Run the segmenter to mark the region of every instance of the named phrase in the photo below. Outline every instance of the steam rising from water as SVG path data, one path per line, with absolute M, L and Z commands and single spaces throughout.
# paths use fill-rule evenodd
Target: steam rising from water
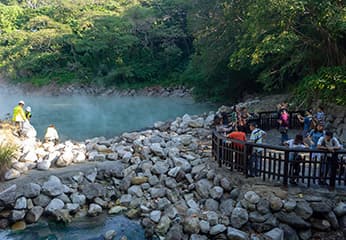
M 6 113 L 12 113 L 13 106 L 17 105 L 19 100 L 24 100 L 27 106 L 31 106 L 32 110 L 32 118 L 31 122 L 38 132 L 38 137 L 42 138 L 45 130 L 49 124 L 55 124 L 62 139 L 70 139 L 81 140 L 99 136 L 112 137 L 127 131 L 133 131 L 152 126 L 154 122 L 171 120 L 186 113 L 191 114 L 198 114 L 212 110 L 212 106 L 205 104 L 199 104 L 195 103 L 190 99 L 175 98 L 155 97 L 120 97 L 108 96 L 104 97 L 88 96 L 32 96 L 28 95 L 24 96 L 19 92 L 14 94 L 2 89 L 0 92 L 0 118 L 4 120 Z

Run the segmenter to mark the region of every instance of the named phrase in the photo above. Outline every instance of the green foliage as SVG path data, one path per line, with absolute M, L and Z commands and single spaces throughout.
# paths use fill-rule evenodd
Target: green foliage
M 14 146 L 9 144 L 2 144 L 4 143 L 0 144 L 0 169 L 5 169 L 10 166 L 11 163 L 13 159 L 16 155 L 16 150 L 18 149 Z
M 339 66 L 341 67 L 336 67 L 322 68 L 315 74 L 305 77 L 301 82 L 297 88 L 295 92 L 296 97 L 296 101 L 302 103 L 303 101 L 306 105 L 310 105 L 311 102 L 316 99 L 319 99 L 325 102 L 329 102 L 338 104 L 342 105 L 346 105 L 346 66 Z

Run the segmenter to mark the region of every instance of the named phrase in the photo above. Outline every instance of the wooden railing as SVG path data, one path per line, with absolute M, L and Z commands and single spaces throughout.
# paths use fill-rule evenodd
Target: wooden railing
M 346 150 L 339 150 L 332 153 L 327 151 L 306 149 L 290 149 L 286 147 L 263 144 L 257 144 L 250 142 L 245 142 L 227 138 L 214 131 L 212 137 L 212 153 L 213 157 L 218 163 L 220 167 L 226 167 L 232 171 L 236 171 L 244 174 L 248 178 L 251 170 L 264 181 L 273 181 L 280 182 L 286 187 L 289 182 L 306 185 L 308 187 L 317 184 L 329 185 L 330 189 L 334 189 L 336 185 L 341 185 L 346 186 Z M 255 119 L 261 128 L 266 130 L 276 127 L 276 115 L 271 112 L 266 113 L 260 113 L 258 119 Z M 301 124 L 292 120 L 291 127 L 296 128 Z M 253 160 L 256 154 L 257 160 Z M 252 165 L 257 162 L 257 166 Z

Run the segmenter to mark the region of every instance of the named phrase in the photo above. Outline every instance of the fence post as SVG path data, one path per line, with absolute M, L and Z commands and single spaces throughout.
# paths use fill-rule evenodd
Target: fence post
M 330 182 L 329 186 L 330 190 L 334 190 L 335 188 L 336 178 L 337 170 L 336 172 L 337 166 L 337 153 L 333 153 L 332 155 L 331 162 L 331 169 L 330 178 Z
M 288 186 L 289 170 L 289 151 L 285 150 L 284 157 L 284 171 L 283 184 L 286 188 Z
M 217 142 L 218 147 L 217 145 L 218 150 L 217 155 L 218 153 L 218 163 L 219 167 L 222 167 L 223 148 L 223 142 L 222 138 L 218 138 L 217 140 L 218 144 Z
M 243 169 L 245 170 L 243 170 L 246 177 L 248 177 L 248 153 L 247 155 L 248 151 L 248 146 L 247 142 L 244 143 L 243 154 Z

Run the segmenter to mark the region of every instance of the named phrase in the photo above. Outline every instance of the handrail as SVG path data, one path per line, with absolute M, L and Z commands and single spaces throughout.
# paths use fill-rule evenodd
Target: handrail
M 271 180 L 282 181 L 283 186 L 288 186 L 289 181 L 293 184 L 300 182 L 305 184 L 309 187 L 312 184 L 324 184 L 328 183 L 330 189 L 334 189 L 336 185 L 342 185 L 346 186 L 346 150 L 343 149 L 333 152 L 317 149 L 302 148 L 292 149 L 285 146 L 279 146 L 262 143 L 256 143 L 228 138 L 213 130 L 212 137 L 212 155 L 218 163 L 220 167 L 226 167 L 233 171 L 237 171 L 242 173 L 247 177 L 251 176 L 253 171 L 265 181 Z M 267 129 L 272 129 L 277 127 L 277 121 L 276 112 L 259 112 L 257 118 L 253 118 L 252 121 L 259 121 L 259 127 L 262 128 L 261 125 Z M 296 114 L 303 111 L 296 111 L 290 112 L 291 118 L 290 127 L 300 128 L 302 126 L 300 122 L 292 118 Z

